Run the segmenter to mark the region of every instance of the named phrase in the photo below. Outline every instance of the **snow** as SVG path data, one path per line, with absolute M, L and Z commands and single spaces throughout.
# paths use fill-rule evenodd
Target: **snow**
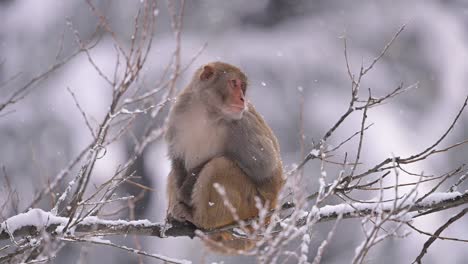
M 311 240 L 310 235 L 307 233 L 306 232 L 303 236 L 302 241 L 304 242 L 301 245 L 301 253 L 305 255 L 307 255 L 308 249 L 309 249 L 308 246 Z
M 86 239 L 87 241 L 92 242 L 104 244 L 111 244 L 113 243 L 109 240 L 105 239 L 101 236 L 97 236 L 95 237 L 90 237 Z
M 429 205 L 440 202 L 440 201 L 453 199 L 457 197 L 463 195 L 459 192 L 453 192 L 445 193 L 447 192 L 442 192 L 440 193 L 434 193 L 425 198 L 424 200 L 420 202 L 420 204 L 425 205 Z
M 320 154 L 320 150 L 318 149 L 312 149 L 310 153 L 309 154 L 313 156 L 318 157 Z
M 118 225 L 145 226 L 145 227 L 153 225 L 153 223 L 146 219 L 140 220 L 126 221 L 128 220 L 104 220 L 94 216 L 89 216 L 91 217 L 86 217 L 81 223 L 85 225 L 99 224 L 110 225 Z
M 68 218 L 54 216 L 52 213 L 44 211 L 40 209 L 32 209 L 27 212 L 19 214 L 11 217 L 0 224 L 0 232 L 6 230 L 11 233 L 13 233 L 17 230 L 25 226 L 32 226 L 43 227 L 50 224 L 59 224 L 63 225 L 67 223 Z
M 327 205 L 322 207 L 318 209 L 314 208 L 311 212 L 315 214 L 319 212 L 324 217 L 341 214 L 349 214 L 355 212 L 357 208 L 357 210 L 374 210 L 377 212 L 384 210 L 391 210 L 395 204 L 393 201 L 383 202 L 376 208 L 376 203 L 353 203 L 349 204 Z M 429 195 L 422 201 L 417 204 L 424 206 L 429 206 L 435 203 L 456 198 L 463 195 L 458 192 L 454 192 L 448 193 L 442 192 L 444 193 L 434 193 Z M 405 200 L 405 205 L 410 205 L 414 202 L 410 199 Z
M 36 209 L 32 209 L 25 213 L 22 213 L 11 217 L 0 224 L 0 233 L 5 230 L 12 233 L 21 228 L 27 226 L 35 226 L 39 229 L 47 225 L 58 224 L 56 231 L 61 231 L 68 222 L 70 218 L 56 216 L 51 212 L 47 212 L 37 208 Z M 95 224 L 112 225 L 150 226 L 154 224 L 147 219 L 130 221 L 122 220 L 105 220 L 94 216 L 90 216 L 85 218 L 81 223 L 83 225 L 91 225 Z
M 167 222 L 163 225 L 162 226 L 160 230 L 160 234 L 161 238 L 163 238 L 167 237 L 166 235 L 166 231 L 170 228 L 172 228 L 172 224 L 171 224 L 168 222 Z

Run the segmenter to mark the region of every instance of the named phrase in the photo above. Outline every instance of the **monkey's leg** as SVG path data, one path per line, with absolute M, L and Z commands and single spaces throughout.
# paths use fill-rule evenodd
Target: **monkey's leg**
M 191 216 L 191 211 L 189 207 L 181 201 L 179 200 L 178 195 L 179 188 L 177 183 L 177 179 L 173 173 L 177 173 L 173 170 L 172 170 L 168 177 L 167 190 L 168 201 L 167 218 L 169 220 L 173 219 L 177 220 L 181 222 L 186 221 L 192 221 Z
M 202 169 L 194 186 L 192 196 L 192 223 L 201 228 L 207 229 L 211 229 L 231 224 L 235 222 L 234 216 L 225 204 L 225 198 L 236 210 L 237 214 L 240 219 L 245 219 L 257 216 L 258 211 L 255 205 L 255 197 L 260 196 L 253 183 L 233 161 L 223 157 L 219 157 L 211 160 Z M 224 188 L 225 192 L 224 199 L 212 184 L 217 183 Z

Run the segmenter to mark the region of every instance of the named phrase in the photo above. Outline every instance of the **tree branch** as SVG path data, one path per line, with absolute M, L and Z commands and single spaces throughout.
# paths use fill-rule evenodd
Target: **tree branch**
M 196 227 L 190 224 L 175 222 L 167 223 L 153 223 L 147 220 L 130 221 L 120 220 L 105 220 L 94 217 L 87 217 L 77 225 L 71 232 L 81 236 L 98 235 L 131 235 L 153 236 L 162 238 L 171 237 L 187 236 L 193 238 L 195 235 Z M 26 213 L 14 216 L 4 221 L 0 226 L 0 240 L 10 239 L 12 234 L 13 237 L 33 236 L 42 231 L 55 235 L 60 235 L 60 232 L 69 220 L 69 218 L 53 216 L 53 215 L 40 209 L 33 209 Z M 383 203 L 383 209 L 377 212 L 373 203 L 355 203 L 349 204 L 327 205 L 308 213 L 316 214 L 315 218 L 320 222 L 324 222 L 337 219 L 340 214 L 344 218 L 360 218 L 367 215 L 390 212 L 394 202 Z M 426 210 L 444 210 L 468 203 L 468 191 L 462 194 L 458 193 L 436 193 L 429 196 L 421 202 L 414 205 L 409 204 L 404 208 L 411 212 Z M 297 226 L 302 226 L 306 224 L 306 220 L 308 216 L 303 216 L 296 223 Z M 391 212 L 396 215 L 399 212 Z

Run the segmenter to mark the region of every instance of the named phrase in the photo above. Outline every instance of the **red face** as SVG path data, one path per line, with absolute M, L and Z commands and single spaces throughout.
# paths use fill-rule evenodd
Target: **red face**
M 229 114 L 236 119 L 240 119 L 243 113 L 246 109 L 246 104 L 244 95 L 246 88 L 246 83 L 239 78 L 236 78 L 228 80 L 227 86 L 230 96 L 228 97 L 227 104 L 225 111 Z
M 236 68 L 229 69 L 223 68 L 216 71 L 214 66 L 207 65 L 202 68 L 199 79 L 207 84 L 204 84 L 215 89 L 208 89 L 210 95 L 215 95 L 206 103 L 216 106 L 227 119 L 240 120 L 244 112 L 247 108 L 245 97 L 245 94 L 247 86 L 245 75 Z

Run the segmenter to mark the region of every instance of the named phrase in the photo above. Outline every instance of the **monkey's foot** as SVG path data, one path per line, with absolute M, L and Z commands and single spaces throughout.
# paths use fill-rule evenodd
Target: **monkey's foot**
M 167 218 L 169 220 L 175 220 L 179 222 L 183 222 L 187 221 L 188 222 L 193 223 L 193 220 L 191 212 L 191 208 L 190 208 L 185 204 L 181 202 L 178 203 L 177 202 L 169 212 Z

